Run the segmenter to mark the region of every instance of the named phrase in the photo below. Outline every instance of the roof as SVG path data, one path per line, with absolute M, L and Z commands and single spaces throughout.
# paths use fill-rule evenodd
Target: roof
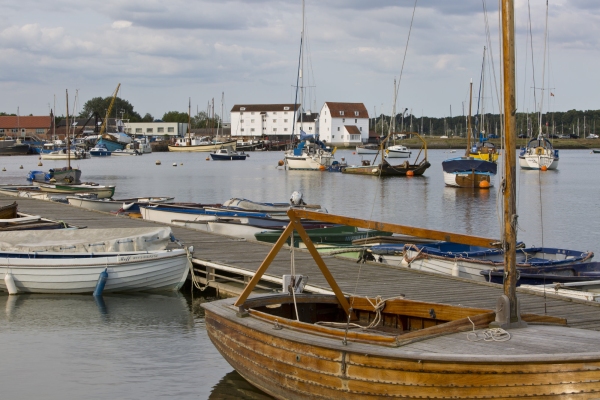
M 52 121 L 51 116 L 0 116 L 0 128 L 7 129 L 18 128 L 31 129 L 42 128 L 47 129 L 51 127 Z
M 297 122 L 301 122 L 301 118 L 303 123 L 304 122 L 310 123 L 314 122 L 318 119 L 319 115 L 319 113 L 304 113 L 300 114 L 300 112 L 298 115 Z
M 325 102 L 325 104 L 329 109 L 331 113 L 331 116 L 335 118 L 340 117 L 350 117 L 365 118 L 369 118 L 368 112 L 366 108 L 363 103 L 349 103 L 329 102 Z M 339 113 L 343 110 L 343 115 Z M 358 110 L 358 115 L 354 114 Z
M 302 109 L 300 104 L 293 105 L 295 104 L 235 104 L 231 110 L 231 112 L 263 112 L 286 111 L 292 111 Z
M 361 133 L 359 129 L 356 125 L 344 125 L 344 127 L 348 133 L 353 135 L 356 134 L 360 135 Z

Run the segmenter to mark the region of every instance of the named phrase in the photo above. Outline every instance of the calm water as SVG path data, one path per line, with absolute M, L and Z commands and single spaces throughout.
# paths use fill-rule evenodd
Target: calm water
M 206 299 L 156 295 L 106 296 L 102 305 L 89 296 L 0 296 L 0 339 L 5 344 L 0 369 L 0 391 L 5 398 L 103 398 L 136 399 L 140 398 L 253 399 L 269 398 L 250 386 L 223 360 L 207 338 L 200 303 Z M 82 180 L 117 185 L 115 197 L 131 197 L 145 195 L 174 195 L 176 200 L 210 203 L 222 202 L 232 197 L 242 197 L 259 201 L 287 201 L 294 190 L 302 191 L 307 203 L 320 204 L 333 213 L 421 227 L 499 238 L 499 177 L 490 191 L 444 188 L 440 161 L 458 155 L 439 150 L 429 150 L 431 166 L 424 177 L 382 179 L 329 173 L 281 170 L 276 164 L 284 155 L 273 152 L 254 152 L 245 162 L 207 162 L 205 154 L 156 153 L 139 157 L 117 157 L 76 161 L 83 172 Z M 600 192 L 600 155 L 584 150 L 561 150 L 560 170 L 543 172 L 517 170 L 517 184 L 520 237 L 528 246 L 539 245 L 600 252 L 600 210 L 597 203 Z M 63 161 L 44 161 L 44 167 L 37 167 L 38 159 L 32 156 L 0 157 L 0 183 L 24 183 L 27 171 L 63 166 Z M 358 164 L 360 157 L 347 150 L 336 153 L 336 157 Z

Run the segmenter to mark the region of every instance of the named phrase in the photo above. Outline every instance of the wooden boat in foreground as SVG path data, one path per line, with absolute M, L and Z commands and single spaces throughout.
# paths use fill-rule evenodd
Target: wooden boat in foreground
M 18 207 L 17 202 L 14 202 L 8 205 L 0 206 L 0 219 L 4 219 L 15 218 L 17 217 Z
M 506 136 L 506 154 L 502 241 L 303 211 L 288 210 L 290 223 L 237 300 L 230 299 L 204 303 L 206 328 L 211 340 L 226 360 L 253 385 L 279 399 L 373 399 L 386 398 L 471 399 L 475 398 L 500 399 L 523 397 L 555 399 L 592 399 L 600 397 L 600 332 L 566 327 L 566 320 L 553 317 L 521 314 L 516 293 L 516 208 L 515 181 L 516 117 L 514 32 L 514 5 L 512 0 L 502 1 L 504 109 Z M 504 293 L 497 301 L 496 310 L 466 308 L 461 306 L 411 301 L 399 295 L 391 299 L 363 298 L 343 293 L 299 222 L 300 218 L 317 218 L 323 221 L 485 247 L 504 247 L 506 273 Z M 287 293 L 249 298 L 250 294 L 293 231 L 298 232 L 335 295 L 308 295 L 295 292 L 295 275 Z M 483 340 L 484 335 L 495 340 Z
M 94 183 L 85 183 L 68 185 L 52 184 L 46 184 L 34 182 L 38 186 L 40 191 L 48 193 L 68 195 L 69 194 L 74 195 L 80 193 L 94 193 L 97 199 L 112 198 L 115 190 L 115 185 L 109 185 L 107 186 Z

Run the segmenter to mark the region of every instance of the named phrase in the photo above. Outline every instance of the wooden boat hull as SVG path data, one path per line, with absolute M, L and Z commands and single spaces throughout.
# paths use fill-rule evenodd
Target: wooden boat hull
M 476 170 L 470 173 L 466 172 L 449 173 L 444 171 L 443 173 L 445 186 L 464 188 L 478 188 L 485 189 L 493 187 L 493 181 L 489 173 L 478 173 Z
M 278 399 L 332 399 L 427 398 L 462 399 L 483 398 L 502 399 L 528 396 L 555 399 L 592 399 L 600 395 L 600 353 L 578 354 L 537 354 L 534 349 L 527 354 L 512 356 L 506 352 L 507 343 L 469 342 L 465 333 L 455 333 L 404 345 L 381 345 L 349 341 L 347 346 L 342 343 L 343 336 L 333 338 L 326 335 L 305 335 L 302 329 L 292 329 L 275 323 L 252 315 L 244 317 L 238 315 L 231 299 L 203 304 L 208 335 L 220 353 L 250 383 Z M 600 338 L 599 332 L 552 326 L 537 326 L 511 331 L 514 341 L 539 343 L 540 337 L 559 334 L 568 329 L 575 336 Z M 455 344 L 452 350 L 440 348 L 439 354 L 435 351 L 442 342 Z
M 17 218 L 17 212 L 18 206 L 16 202 L 14 202 L 11 204 L 0 207 L 0 219 L 8 219 Z
M 425 160 L 418 164 L 411 164 L 407 162 L 397 165 L 391 165 L 385 161 L 382 163 L 377 165 L 359 166 L 352 166 L 346 167 L 341 170 L 342 173 L 362 175 L 381 176 L 406 176 L 409 171 L 415 176 L 420 176 L 430 167 L 430 163 Z
M 0 156 L 23 155 L 29 154 L 30 150 L 30 145 L 28 144 L 15 144 L 13 145 L 4 147 L 0 147 Z
M 41 192 L 60 194 L 92 193 L 96 194 L 98 199 L 110 198 L 114 195 L 115 187 L 114 185 L 109 186 L 79 185 L 40 185 L 39 188 Z
M 45 253 L 49 254 L 57 254 L 56 258 L 43 258 L 38 254 L 25 252 L 20 254 L 30 254 L 30 258 L 23 258 L 0 253 L 0 277 L 10 272 L 18 291 L 24 293 L 92 293 L 96 286 L 100 273 L 107 268 L 108 276 L 104 292 L 171 291 L 178 290 L 184 284 L 189 268 L 189 262 L 185 249 L 159 251 L 126 253 L 97 253 L 95 257 L 79 253 Z M 4 278 L 0 282 L 0 290 L 7 291 Z M 70 259 L 70 254 L 79 255 Z
M 229 147 L 235 151 L 236 149 L 237 141 L 235 140 L 233 141 L 221 142 L 199 145 L 180 146 L 170 145 L 168 146 L 168 150 L 174 152 L 211 152 L 219 149 L 223 147 Z

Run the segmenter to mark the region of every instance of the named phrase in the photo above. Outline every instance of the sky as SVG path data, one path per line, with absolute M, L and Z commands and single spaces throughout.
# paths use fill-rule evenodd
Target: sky
M 212 102 L 218 115 L 223 107 L 226 122 L 233 104 L 295 103 L 302 20 L 302 0 L 117 0 L 17 0 L 0 0 L 0 112 L 45 115 L 56 106 L 56 115 L 65 115 L 65 90 L 69 92 L 69 111 L 79 112 L 87 99 L 111 96 L 120 82 L 119 97 L 130 102 L 143 117 L 147 112 L 159 119 L 168 111 L 187 112 L 190 97 L 193 111 L 205 111 Z M 480 98 L 486 112 L 498 112 L 499 71 L 498 0 L 418 0 L 409 38 L 415 0 L 305 0 L 304 107 L 318 112 L 325 101 L 364 103 L 370 115 L 391 114 L 394 97 L 394 79 L 400 81 L 396 104 L 399 113 L 406 108 L 416 116 L 444 117 L 468 114 L 470 79 L 474 82 L 474 111 Z M 549 0 L 548 38 L 545 42 L 546 6 L 544 0 L 515 0 L 517 41 L 518 111 L 556 111 L 600 109 L 600 81 L 597 70 L 600 63 L 600 0 Z M 479 95 L 484 45 L 488 47 L 483 96 Z

